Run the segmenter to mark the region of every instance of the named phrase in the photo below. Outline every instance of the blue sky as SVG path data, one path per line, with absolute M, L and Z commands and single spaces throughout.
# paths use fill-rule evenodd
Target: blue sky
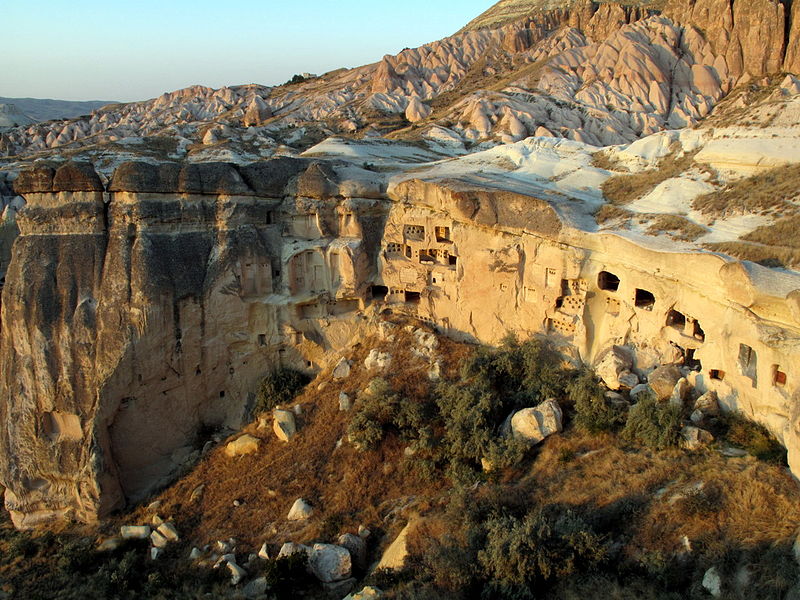
M 0 15 L 4 24 L 0 54 L 0 96 L 84 100 L 93 99 L 128 101 L 154 97 L 162 93 L 197 83 L 214 87 L 249 83 L 274 84 L 284 82 L 297 72 L 321 73 L 340 67 L 353 67 L 379 60 L 384 54 L 393 54 L 450 35 L 496 2 L 492 0 L 404 0 L 400 2 L 345 0 L 159 0 L 1 0 Z

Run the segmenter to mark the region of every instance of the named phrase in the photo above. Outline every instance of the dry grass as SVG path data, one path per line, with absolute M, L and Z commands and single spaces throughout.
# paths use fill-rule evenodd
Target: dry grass
M 394 388 L 405 398 L 417 398 L 429 394 L 428 364 L 410 353 L 413 345 L 410 333 L 398 329 L 395 342 L 389 343 L 373 338 L 365 340 L 352 352 L 353 370 L 345 382 L 332 382 L 329 373 L 321 373 L 294 402 L 302 405 L 303 413 L 298 419 L 298 435 L 289 443 L 279 442 L 270 427 L 260 430 L 256 421 L 244 429 L 263 441 L 257 453 L 232 459 L 224 455 L 224 441 L 189 474 L 157 497 L 162 503 L 159 513 L 163 516 L 174 516 L 179 530 L 198 544 L 234 537 L 245 547 L 256 549 L 265 541 L 278 545 L 289 540 L 301 542 L 330 538 L 346 531 L 355 531 L 361 523 L 380 532 L 386 513 L 405 498 L 439 494 L 446 482 L 425 482 L 403 467 L 405 442 L 391 435 L 377 450 L 360 452 L 345 442 L 337 449 L 339 439 L 345 439 L 350 414 L 338 411 L 338 395 L 343 390 L 354 399 L 376 374 L 366 372 L 362 363 L 370 349 L 377 348 L 392 353 L 394 367 L 387 377 Z M 440 353 L 445 361 L 444 374 L 451 376 L 470 347 L 440 338 Z M 292 504 L 300 496 L 316 507 L 314 517 L 307 523 L 289 523 L 285 518 Z M 143 505 L 118 522 L 148 521 L 149 515 Z M 205 485 L 201 500 L 189 504 L 192 491 L 201 484 Z M 326 384 L 322 390 L 317 389 L 321 382 Z
M 770 213 L 794 212 L 798 209 L 791 201 L 797 198 L 800 190 L 800 165 L 788 165 L 733 182 L 723 189 L 700 196 L 693 201 L 693 207 L 700 212 L 722 218 L 736 214 L 751 213 L 769 214 Z
M 768 225 L 761 226 L 741 238 L 743 240 L 772 246 L 776 246 L 788 248 L 800 248 L 800 215 L 794 215 L 776 221 Z
M 605 150 L 596 151 L 592 156 L 591 163 L 594 167 L 610 171 L 628 171 L 628 168 L 622 165 L 618 159 L 612 157 L 609 151 Z
M 590 505 L 603 511 L 626 504 L 638 506 L 636 523 L 619 523 L 620 529 L 628 529 L 632 537 L 626 553 L 661 551 L 669 554 L 679 549 L 684 535 L 708 548 L 734 543 L 745 546 L 793 542 L 800 519 L 800 490 L 785 468 L 761 462 L 752 457 L 726 458 L 712 450 L 690 453 L 682 450 L 656 451 L 625 449 L 612 435 L 594 436 L 574 430 L 560 436 L 550 438 L 533 464 L 529 476 L 534 481 L 532 501 L 543 504 Z M 692 502 L 692 488 L 701 482 L 705 503 Z M 576 456 L 566 463 L 563 456 Z
M 709 231 L 704 227 L 693 222 L 684 216 L 671 214 L 653 215 L 654 219 L 647 232 L 652 235 L 658 235 L 666 233 L 677 240 L 684 241 L 694 241 L 706 234 Z
M 602 225 L 611 221 L 618 220 L 629 220 L 635 213 L 621 207 L 611 204 L 604 204 L 595 214 L 595 219 L 598 224 Z
M 684 153 L 681 157 L 676 157 L 674 152 L 662 159 L 656 168 L 633 174 L 615 176 L 608 179 L 601 185 L 601 190 L 610 203 L 617 205 L 627 204 L 643 196 L 654 189 L 658 185 L 666 180 L 679 175 L 691 167 L 694 162 L 695 152 Z
M 744 241 L 733 241 L 727 242 L 703 244 L 705 248 L 715 252 L 720 252 L 742 260 L 746 260 L 770 267 L 781 267 L 790 268 L 800 266 L 800 249 L 792 247 L 778 246 L 771 246 Z

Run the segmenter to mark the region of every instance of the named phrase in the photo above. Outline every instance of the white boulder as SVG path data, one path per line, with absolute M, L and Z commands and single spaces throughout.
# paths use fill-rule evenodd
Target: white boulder
M 238 585 L 247 575 L 246 570 L 241 567 L 235 561 L 229 560 L 227 562 L 227 566 L 231 574 L 231 585 Z
M 526 441 L 532 445 L 538 444 L 550 435 L 562 431 L 562 412 L 557 402 L 553 399 L 549 399 L 533 408 L 526 408 L 516 412 L 511 418 L 511 432 L 515 439 Z
M 298 544 L 293 542 L 287 542 L 282 545 L 277 557 L 280 558 L 287 557 L 296 554 L 303 553 L 309 556 L 313 548 L 302 544 Z
M 705 573 L 702 581 L 702 585 L 713 597 L 717 598 L 721 596 L 722 590 L 721 592 L 722 582 L 721 577 L 716 567 L 710 567 Z
M 691 387 L 688 381 L 685 377 L 681 377 L 675 384 L 669 402 L 673 405 L 682 408 Z
M 158 527 L 157 532 L 162 536 L 169 542 L 176 542 L 180 540 L 179 535 L 173 523 L 169 522 L 164 522 Z
M 367 370 L 385 370 L 391 363 L 392 358 L 389 353 L 381 352 L 376 349 L 372 349 L 364 362 L 364 365 Z
M 309 568 L 314 575 L 321 581 L 327 583 L 343 580 L 349 578 L 352 570 L 351 556 L 349 552 L 346 548 L 337 545 L 327 544 L 315 544 L 312 549 L 309 559 Z
M 681 436 L 683 439 L 683 445 L 688 449 L 696 449 L 709 444 L 714 441 L 713 435 L 709 432 L 695 426 L 685 426 L 681 431 Z
M 633 383 L 633 380 L 627 377 L 631 375 L 632 363 L 632 357 L 630 352 L 624 347 L 615 345 L 602 353 L 595 365 L 594 368 L 597 375 L 610 390 L 618 390 L 622 387 L 629 387 L 627 384 Z M 620 376 L 625 380 L 625 384 L 620 380 Z M 635 384 L 634 385 L 638 384 L 638 377 Z
M 281 441 L 288 442 L 297 434 L 295 415 L 292 411 L 277 409 L 273 413 L 273 430 L 275 434 Z
M 410 531 L 416 526 L 414 521 L 407 523 L 406 526 L 384 552 L 376 568 L 376 569 L 392 569 L 399 570 L 403 568 L 408 554 L 407 544 Z
M 243 456 L 257 451 L 260 444 L 260 440 L 249 434 L 245 434 L 233 441 L 228 443 L 225 448 L 225 454 L 229 457 Z
M 270 556 L 269 555 L 268 545 L 267 542 L 264 542 L 261 547 L 257 555 L 260 558 L 264 560 L 269 560 Z
M 337 541 L 338 545 L 346 549 L 350 554 L 354 566 L 360 569 L 366 568 L 367 564 L 367 547 L 364 539 L 351 533 L 347 533 L 340 536 Z
M 153 547 L 158 548 L 164 548 L 167 546 L 168 542 L 167 538 L 157 531 L 153 531 L 150 536 L 150 540 Z
M 351 367 L 351 363 L 347 359 L 343 357 L 337 364 L 332 373 L 333 380 L 338 380 L 345 379 L 350 376 Z
M 146 539 L 150 536 L 151 532 L 150 526 L 122 526 L 120 529 L 120 534 L 123 539 Z
M 298 498 L 292 506 L 286 518 L 291 521 L 306 520 L 313 514 L 313 507 L 307 503 L 304 499 Z

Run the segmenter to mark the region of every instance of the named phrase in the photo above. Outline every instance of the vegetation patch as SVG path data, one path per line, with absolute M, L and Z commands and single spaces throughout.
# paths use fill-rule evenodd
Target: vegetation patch
M 624 428 L 622 432 L 622 437 L 627 440 L 652 449 L 661 450 L 677 446 L 680 440 L 680 433 L 682 426 L 681 409 L 669 402 L 659 402 L 654 395 L 651 393 L 640 397 L 639 401 L 631 408 Z
M 287 368 L 280 368 L 267 375 L 262 381 L 257 392 L 255 411 L 257 413 L 269 411 L 278 406 L 290 402 L 310 380 L 308 376 L 299 371 Z
M 627 410 L 625 401 L 611 401 L 592 372 L 572 370 L 546 343 L 509 339 L 499 348 L 474 347 L 438 337 L 441 382 L 428 379 L 429 360 L 411 352 L 418 340 L 401 322 L 392 331 L 393 343 L 367 338 L 348 357 L 353 366 L 347 379 L 332 381 L 323 372 L 319 386 L 306 386 L 293 401 L 303 406 L 299 432 L 288 445 L 253 424 L 245 429 L 263 440 L 257 452 L 231 460 L 220 447 L 207 453 L 192 472 L 158 496 L 160 514 L 173 516 L 182 538 L 152 562 L 145 542 L 130 542 L 109 553 L 95 552 L 96 538 L 85 533 L 32 535 L 13 531 L 7 521 L 0 524 L 0 590 L 14 598 L 239 598 L 246 581 L 264 575 L 270 587 L 267 597 L 323 599 L 328 592 L 305 573 L 303 554 L 290 559 L 244 561 L 266 541 L 271 557 L 285 541 L 335 543 L 339 533 L 355 532 L 362 523 L 374 533 L 367 539 L 369 560 L 375 560 L 410 518 L 419 524 L 408 535 L 409 556 L 401 571 L 379 571 L 357 585 L 375 584 L 391 599 L 553 598 L 700 599 L 706 597 L 700 582 L 711 565 L 723 575 L 723 597 L 782 598 L 799 591 L 791 550 L 800 516 L 800 492 L 783 465 L 769 457 L 774 443 L 764 430 L 736 416 L 720 417 L 710 425 L 716 438 L 747 449 L 753 456 L 726 458 L 711 447 L 690 453 L 674 447 L 684 413 L 646 397 Z M 512 411 L 556 397 L 564 413 L 564 430 L 531 449 L 515 445 L 503 426 Z M 249 574 L 244 583 L 232 587 L 225 569 L 195 568 L 187 558 L 190 547 L 236 537 L 236 553 Z M 104 535 L 115 535 L 120 524 L 147 523 L 152 515 L 143 507 L 101 525 Z M 392 353 L 392 368 L 378 376 L 361 365 L 372 348 Z M 301 496 L 315 507 L 307 522 L 287 522 L 287 510 Z M 342 390 L 356 400 L 351 411 L 340 411 L 338 398 Z M 746 588 L 738 591 L 736 575 L 744 566 L 751 575 Z M 270 397 L 294 388 L 272 377 Z M 201 498 L 192 498 L 202 484 Z
M 748 419 L 738 412 L 722 414 L 718 420 L 718 435 L 722 435 L 732 445 L 745 450 L 751 455 L 761 460 L 777 464 L 786 464 L 786 451 L 764 426 Z
M 684 216 L 671 214 L 654 215 L 654 219 L 647 231 L 650 235 L 658 235 L 666 233 L 677 240 L 684 241 L 694 241 L 708 233 L 708 230 L 704 227 L 695 223 Z
M 748 260 L 771 268 L 791 268 L 800 266 L 800 249 L 782 246 L 772 246 L 744 241 L 732 241 L 728 242 L 710 243 L 702 245 L 711 251 L 723 253 L 742 260 Z
M 595 214 L 595 219 L 598 224 L 602 225 L 615 220 L 628 220 L 635 214 L 631 211 L 613 204 L 603 204 Z
M 608 150 L 601 150 L 596 152 L 592 156 L 591 163 L 594 167 L 610 171 L 628 171 L 628 168 L 623 165 L 618 159 L 614 158 Z
M 591 433 L 611 432 L 616 430 L 625 423 L 627 415 L 624 409 L 609 402 L 606 398 L 603 389 L 592 371 L 584 371 L 567 385 L 566 389 L 570 399 L 574 403 L 575 417 L 575 422 L 577 426 Z
M 772 246 L 788 248 L 800 249 L 800 215 L 793 215 L 778 220 L 770 224 L 761 226 L 741 238 L 741 240 Z
M 602 193 L 610 203 L 616 205 L 625 205 L 643 196 L 651 191 L 658 185 L 666 180 L 677 176 L 692 167 L 697 151 L 683 153 L 681 156 L 676 156 L 676 152 L 672 152 L 661 160 L 656 168 L 643 171 L 638 173 L 614 176 L 606 180 L 601 186 Z
M 763 214 L 797 212 L 797 207 L 792 201 L 797 198 L 800 188 L 800 164 L 783 166 L 749 177 L 732 182 L 723 189 L 699 196 L 693 202 L 694 209 L 706 214 L 721 218 L 742 214 Z

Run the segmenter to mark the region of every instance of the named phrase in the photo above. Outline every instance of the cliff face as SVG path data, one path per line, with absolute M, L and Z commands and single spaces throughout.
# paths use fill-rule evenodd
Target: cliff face
M 671 0 L 660 15 L 642 5 L 502 1 L 500 20 L 351 71 L 338 72 L 290 88 L 189 88 L 148 102 L 105 108 L 86 119 L 13 130 L 0 136 L 0 148 L 12 152 L 79 146 L 86 135 L 101 143 L 120 144 L 134 132 L 144 137 L 127 146 L 155 152 L 147 162 L 123 163 L 107 181 L 87 162 L 25 170 L 9 189 L 3 177 L 0 197 L 21 196 L 17 238 L 2 297 L 0 344 L 0 478 L 6 486 L 6 503 L 19 527 L 61 518 L 90 521 L 165 484 L 202 448 L 202 432 L 221 426 L 237 427 L 249 415 L 259 379 L 279 364 L 317 371 L 375 323 L 384 309 L 412 314 L 450 335 L 474 341 L 498 342 L 506 332 L 550 335 L 575 359 L 593 365 L 615 346 L 625 346 L 641 378 L 659 364 L 678 363 L 691 370 L 696 389 L 717 391 L 723 403 L 765 423 L 789 448 L 792 469 L 800 474 L 800 389 L 791 369 L 800 356 L 800 281 L 794 277 L 706 253 L 653 250 L 569 219 L 589 218 L 603 201 L 597 189 L 607 175 L 569 160 L 570 139 L 607 146 L 699 122 L 737 85 L 783 70 L 800 71 L 800 2 Z M 184 156 L 193 139 L 206 151 L 269 156 L 280 142 L 299 139 L 309 122 L 350 132 L 371 128 L 394 113 L 416 122 L 414 147 L 346 148 L 350 162 L 283 157 L 241 166 L 217 162 L 164 162 Z M 753 148 L 755 167 L 793 162 L 793 134 L 780 128 L 762 139 L 721 153 L 741 161 L 741 147 Z M 686 137 L 686 152 L 699 151 L 701 134 L 685 132 L 642 140 L 632 164 L 662 158 Z M 467 149 L 530 137 L 537 140 L 507 153 L 450 168 Z M 790 122 L 799 83 L 789 76 L 763 105 Z M 147 139 L 168 127 L 177 137 L 151 145 Z
M 698 29 L 711 44 L 714 54 L 723 57 L 728 70 L 733 77 L 758 77 L 779 72 L 794 61 L 786 53 L 787 16 L 785 3 L 769 0 L 758 0 L 751 2 L 720 0 L 703 0 L 699 3 L 688 0 L 671 0 L 665 9 L 663 14 L 677 23 Z M 793 48 L 798 40 L 789 35 L 789 43 Z
M 18 526 L 54 517 L 91 520 L 167 481 L 193 450 L 201 428 L 222 425 L 238 427 L 250 408 L 259 378 L 280 363 L 299 359 L 293 348 L 304 344 L 303 331 L 280 328 L 293 320 L 285 306 L 260 302 L 289 278 L 282 270 L 283 221 L 274 211 L 288 181 L 310 165 L 290 158 L 240 171 L 227 164 L 155 168 L 145 164 L 122 165 L 105 192 L 91 166 L 70 164 L 57 170 L 39 169 L 23 174 L 16 183 L 17 192 L 25 195 L 28 204 L 19 216 L 20 231 L 3 293 L 2 396 L 2 478 L 9 483 L 6 500 Z M 306 203 L 314 204 L 313 194 L 325 195 L 316 173 L 301 179 Z M 288 352 L 283 339 L 292 338 Z
M 385 191 L 346 165 L 281 158 L 240 168 L 225 164 L 155 166 L 135 162 L 120 166 L 106 189 L 89 165 L 69 163 L 55 171 L 42 167 L 22 174 L 15 184 L 29 204 L 18 214 L 20 229 L 2 298 L 0 444 L 7 507 L 20 528 L 55 519 L 93 520 L 167 482 L 199 446 L 198 434 L 205 428 L 222 425 L 237 427 L 248 414 L 259 379 L 279 364 L 315 370 L 333 361 L 341 350 L 375 324 L 374 316 L 385 308 L 419 317 L 452 337 L 496 343 L 510 330 L 521 336 L 546 333 L 578 360 L 593 365 L 614 346 L 626 346 L 641 376 L 659 364 L 676 363 L 693 368 L 692 381 L 698 390 L 714 389 L 727 407 L 740 409 L 768 425 L 789 447 L 792 467 L 800 470 L 800 416 L 792 367 L 800 357 L 800 280 L 707 254 L 684 254 L 644 249 L 615 235 L 592 233 L 569 227 L 547 199 L 460 179 L 402 178 Z

